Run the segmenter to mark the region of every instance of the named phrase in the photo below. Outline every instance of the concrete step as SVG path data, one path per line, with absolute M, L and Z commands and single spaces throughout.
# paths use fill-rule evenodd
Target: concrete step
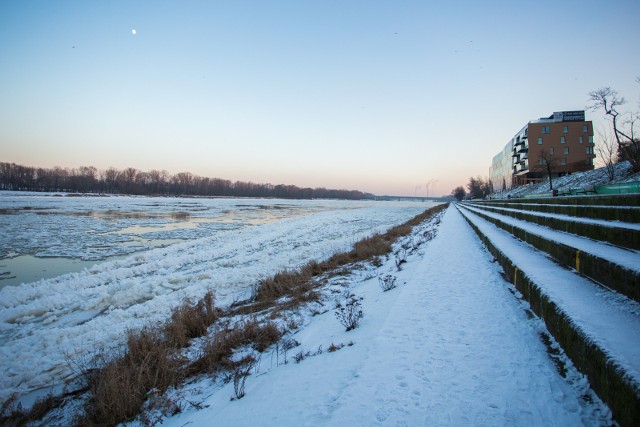
M 487 212 L 472 206 L 463 204 L 458 206 L 471 211 L 482 218 L 505 230 L 519 239 L 546 253 L 565 268 L 573 269 L 606 287 L 621 293 L 634 300 L 640 301 L 640 254 L 635 251 L 618 248 L 613 246 L 574 235 L 553 230 L 542 226 L 495 213 Z
M 640 207 L 636 206 L 591 205 L 563 204 L 564 198 L 549 199 L 560 203 L 537 203 L 532 200 L 515 199 L 509 200 L 473 202 L 484 205 L 523 210 L 585 218 L 601 220 L 618 221 L 629 223 L 640 223 Z M 584 198 L 580 200 L 585 200 L 588 198 Z
M 601 241 L 605 241 L 617 246 L 636 250 L 640 249 L 640 223 L 628 223 L 617 221 L 596 220 L 589 218 L 582 218 L 574 216 L 536 212 L 503 205 L 498 206 L 494 204 L 478 203 L 472 203 L 472 205 L 479 208 L 543 226 L 556 230 L 578 235 Z
M 500 199 L 500 202 L 507 203 L 524 203 L 547 204 L 578 205 L 601 206 L 631 206 L 640 207 L 640 194 L 625 194 L 621 195 L 604 195 L 600 196 L 596 195 L 582 196 L 554 197 L 527 198 L 507 199 Z
M 456 206 L 503 268 L 506 277 L 529 303 L 532 311 L 544 321 L 548 330 L 555 338 L 578 369 L 584 373 L 595 392 L 608 404 L 617 422 L 622 426 L 635 426 L 640 418 L 640 304 L 617 293 L 605 290 L 587 278 L 557 264 L 542 252 L 535 249 L 471 210 L 458 204 Z

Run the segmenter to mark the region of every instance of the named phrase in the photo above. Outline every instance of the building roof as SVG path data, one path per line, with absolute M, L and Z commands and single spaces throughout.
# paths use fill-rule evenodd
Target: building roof
M 567 111 L 555 112 L 550 116 L 546 118 L 541 118 L 537 120 L 534 120 L 528 123 L 545 123 L 568 122 L 580 122 L 585 121 L 585 110 L 574 110 L 572 111 Z

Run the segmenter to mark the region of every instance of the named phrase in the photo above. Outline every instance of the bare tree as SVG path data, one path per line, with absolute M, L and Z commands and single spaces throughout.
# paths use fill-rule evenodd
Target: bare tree
M 85 166 L 75 169 L 56 167 L 52 169 L 29 167 L 0 161 L 0 189 L 20 191 L 79 191 L 140 194 L 180 194 L 210 196 L 280 197 L 303 199 L 321 198 L 338 199 L 372 199 L 374 195 L 355 190 L 341 190 L 321 188 L 302 188 L 292 185 L 277 185 L 225 180 L 217 178 L 203 178 L 185 171 L 172 177 L 166 170 L 145 172 L 130 168 L 121 171 L 112 167 L 103 171 L 98 171 L 95 167 Z
M 629 136 L 631 140 L 637 142 L 638 140 L 635 136 L 635 130 L 636 124 L 640 119 L 640 114 L 638 113 L 628 113 L 627 115 L 628 117 L 622 122 L 624 126 L 625 125 L 628 126 L 629 130 Z
M 477 178 L 471 177 L 469 179 L 469 183 L 467 184 L 468 194 L 471 199 L 483 199 L 491 193 L 490 180 L 488 179 L 484 179 L 479 176 Z
M 150 180 L 152 191 L 155 193 L 159 193 L 164 190 L 167 183 L 169 179 L 169 173 L 165 170 L 151 170 L 148 174 Z
M 466 196 L 466 192 L 464 188 L 461 186 L 459 186 L 452 190 L 451 195 L 457 199 L 459 201 L 460 201 Z
M 121 172 L 111 166 L 110 168 L 102 172 L 102 179 L 105 183 L 109 192 L 115 192 L 118 185 L 118 178 Z
M 599 129 L 596 131 L 597 137 L 595 145 L 595 150 L 598 156 L 599 160 L 598 162 L 599 166 L 604 167 L 606 171 L 609 182 L 614 179 L 614 166 L 617 162 L 618 152 L 616 142 L 610 132 L 605 129 Z
M 188 194 L 196 178 L 195 176 L 188 172 L 181 172 L 173 176 L 172 180 L 177 192 L 181 194 Z
M 136 181 L 136 177 L 139 172 L 134 168 L 130 167 L 123 170 L 122 173 L 118 175 L 118 180 L 121 181 L 123 190 L 130 194 L 134 194 L 134 185 Z
M 620 123 L 621 113 L 618 111 L 621 106 L 625 104 L 626 100 L 618 95 L 617 91 L 609 87 L 605 87 L 588 93 L 592 104 L 589 108 L 595 110 L 602 108 L 606 115 L 610 117 L 612 124 L 615 139 L 620 150 L 631 165 L 634 172 L 640 172 L 640 140 L 634 137 L 634 129 L 637 119 L 637 115 L 631 115 L 631 120 Z M 640 78 L 636 80 L 640 83 Z
M 539 162 L 548 176 L 549 182 L 549 188 L 551 192 L 553 189 L 552 174 L 557 169 L 559 158 L 552 155 L 550 151 L 541 150 L 539 156 Z

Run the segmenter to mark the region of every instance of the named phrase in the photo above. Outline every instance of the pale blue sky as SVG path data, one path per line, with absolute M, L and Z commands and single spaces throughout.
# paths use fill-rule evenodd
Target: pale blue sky
M 446 194 L 475 175 L 487 176 L 491 159 L 526 122 L 562 110 L 584 109 L 590 90 L 612 85 L 637 109 L 640 69 L 640 2 L 636 1 L 334 1 L 0 1 L 0 160 L 39 167 L 92 165 L 101 168 L 165 169 L 172 173 L 187 171 L 203 176 L 277 184 L 354 189 L 380 194 L 426 195 L 426 182 L 434 181 L 430 194 Z M 600 123 L 601 113 L 587 113 L 587 118 Z

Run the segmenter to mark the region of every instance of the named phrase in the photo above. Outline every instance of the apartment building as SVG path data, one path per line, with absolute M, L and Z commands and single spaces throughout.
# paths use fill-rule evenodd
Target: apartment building
M 581 171 L 593 169 L 594 153 L 593 126 L 591 121 L 585 121 L 585 110 L 554 112 L 551 116 L 529 122 L 507 143 L 500 153 L 494 156 L 490 170 L 490 178 L 494 191 L 499 191 L 524 184 L 546 180 L 550 169 L 553 178 Z

